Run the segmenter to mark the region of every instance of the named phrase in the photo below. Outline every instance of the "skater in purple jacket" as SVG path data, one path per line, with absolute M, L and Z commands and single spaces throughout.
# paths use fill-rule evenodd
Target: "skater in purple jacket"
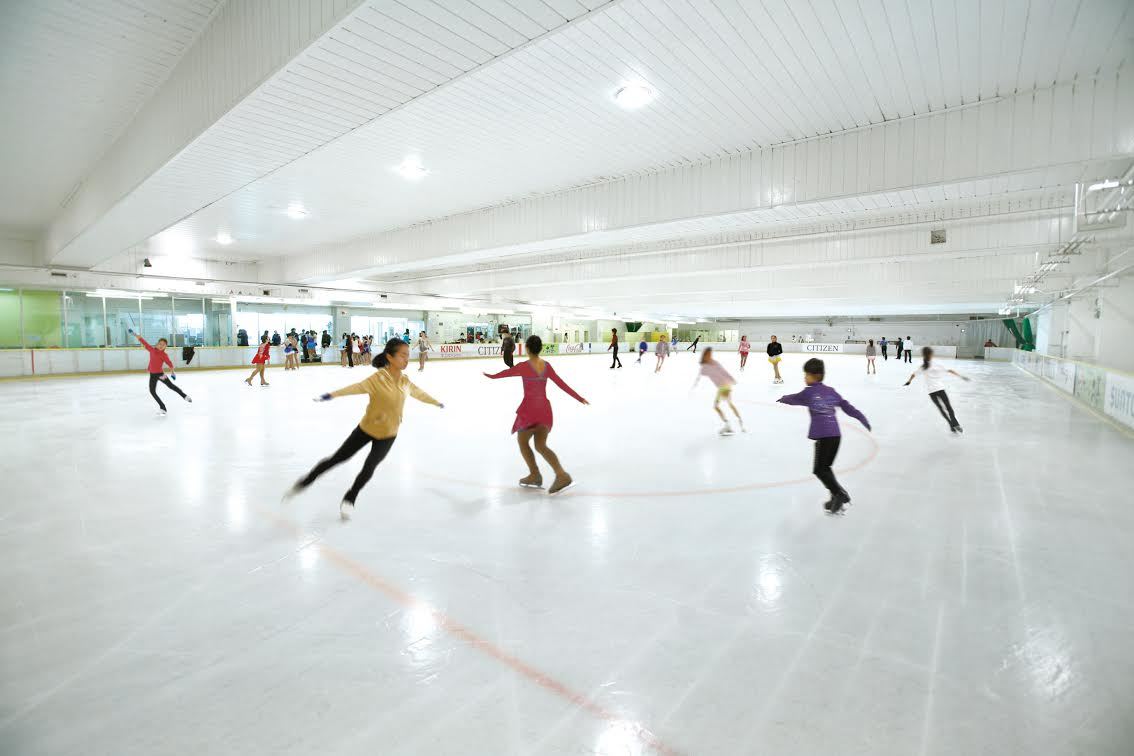
M 813 472 L 830 492 L 832 498 L 823 505 L 828 513 L 835 514 L 840 513 L 851 498 L 835 478 L 832 468 L 841 440 L 841 434 L 835 411 L 839 407 L 847 414 L 857 419 L 870 431 L 871 425 L 862 413 L 839 395 L 837 391 L 823 383 L 825 368 L 823 361 L 812 357 L 803 366 L 807 386 L 802 392 L 781 397 L 778 401 L 790 405 L 806 406 L 809 410 L 811 418 L 808 438 L 815 441 Z

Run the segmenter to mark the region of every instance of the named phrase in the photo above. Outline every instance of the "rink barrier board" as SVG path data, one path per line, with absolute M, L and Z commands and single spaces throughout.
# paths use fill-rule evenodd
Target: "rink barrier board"
M 1088 363 L 1031 352 L 1017 350 L 1011 361 L 1019 368 L 1042 380 L 1097 414 L 1127 431 L 1134 431 L 1134 375 L 1117 370 L 1104 368 Z
M 149 360 L 148 351 L 139 347 L 124 347 L 68 349 L 0 349 L 0 378 L 30 378 L 100 374 L 110 375 L 146 371 Z M 196 347 L 193 362 L 187 366 L 181 359 L 182 347 L 169 347 L 167 351 L 176 369 L 182 371 L 249 368 L 258 347 L 243 347 Z M 428 360 L 467 359 L 501 359 L 499 344 L 448 344 L 433 346 L 428 355 Z M 804 353 L 819 357 L 834 355 L 865 355 L 865 344 L 810 344 L 788 343 L 783 345 L 785 354 Z M 609 342 L 553 343 L 544 345 L 543 354 L 547 356 L 592 355 L 610 355 Z M 320 352 L 322 363 L 301 363 L 305 368 L 320 365 L 338 365 L 340 350 L 330 347 Z M 710 347 L 719 352 L 738 352 L 738 342 L 700 342 L 698 353 Z M 272 346 L 270 368 L 282 367 L 284 359 L 283 347 Z M 636 355 L 638 341 L 619 343 L 619 356 Z M 956 346 L 932 346 L 940 358 L 956 358 Z M 765 345 L 753 343 L 750 359 L 766 358 Z M 689 342 L 678 342 L 677 353 L 688 353 Z M 518 344 L 515 357 L 525 359 L 523 344 Z M 649 357 L 655 354 L 656 342 L 647 342 Z M 417 353 L 411 344 L 411 362 L 417 360 Z

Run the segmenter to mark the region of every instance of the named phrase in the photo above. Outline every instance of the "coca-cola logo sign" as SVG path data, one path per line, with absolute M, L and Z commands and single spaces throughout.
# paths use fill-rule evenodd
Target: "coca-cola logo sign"
M 562 350 L 565 353 L 581 353 L 584 351 L 583 344 L 569 344 L 563 345 Z

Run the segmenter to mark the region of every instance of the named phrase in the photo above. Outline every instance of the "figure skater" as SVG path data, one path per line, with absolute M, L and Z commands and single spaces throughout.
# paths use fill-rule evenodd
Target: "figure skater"
M 419 362 L 419 372 L 425 371 L 424 369 L 427 357 L 427 352 L 431 350 L 431 345 L 428 339 L 425 331 L 420 331 L 417 342 Z
M 771 340 L 767 347 L 768 362 L 773 366 L 774 372 L 774 384 L 782 384 L 783 380 L 780 374 L 779 365 L 782 359 L 781 355 L 783 351 L 782 346 L 778 341 L 776 336 L 772 334 Z
M 157 414 L 161 416 L 166 416 L 167 412 L 166 406 L 156 392 L 156 387 L 159 382 L 182 397 L 186 401 L 192 404 L 192 399 L 176 385 L 170 381 L 170 377 L 176 380 L 175 369 L 171 360 L 166 351 L 169 342 L 164 338 L 157 339 L 156 346 L 151 345 L 139 334 L 130 329 L 130 332 L 147 351 L 149 355 L 148 371 L 149 377 L 149 392 L 159 407 Z M 165 366 L 169 367 L 169 377 L 165 377 Z
M 700 335 L 697 335 L 694 340 L 684 351 L 693 351 L 696 353 L 699 342 L 701 338 Z
M 648 350 L 648 346 L 646 341 L 643 338 L 638 345 L 639 355 L 637 363 L 640 364 L 644 355 Z
M 697 378 L 694 383 L 694 388 L 702 376 L 708 376 L 717 388 L 713 408 L 724 424 L 719 434 L 723 436 L 733 435 L 733 431 L 726 416 L 719 405 L 723 399 L 737 418 L 741 431 L 746 432 L 742 417 L 732 401 L 731 396 L 732 389 L 736 382 L 734 378 L 712 357 L 713 351 L 712 347 L 707 347 L 700 358 L 700 368 Z
M 934 351 L 927 346 L 921 349 L 923 364 L 917 368 L 904 385 L 908 386 L 919 374 L 923 375 L 929 397 L 949 425 L 953 433 L 963 433 L 944 388 L 944 379 L 947 373 L 961 378 L 967 382 L 968 378 L 951 369 L 947 369 L 932 361 Z
M 796 394 L 784 395 L 777 401 L 785 404 L 808 407 L 811 419 L 808 438 L 815 441 L 813 473 L 830 492 L 831 499 L 823 505 L 827 512 L 837 515 L 850 501 L 850 497 L 837 481 L 832 469 L 841 441 L 841 435 L 835 409 L 842 408 L 845 413 L 857 419 L 870 431 L 871 425 L 862 413 L 839 395 L 837 391 L 823 383 L 825 368 L 823 361 L 812 357 L 803 365 L 806 389 Z
M 745 369 L 751 345 L 747 338 L 746 334 L 745 336 L 741 336 L 738 349 L 740 356 L 740 370 L 743 371 Z
M 622 368 L 622 364 L 618 356 L 619 348 L 617 330 L 616 328 L 611 328 L 611 340 L 607 351 L 613 350 L 613 361 L 609 369 Z
M 876 367 L 875 363 L 877 352 L 873 339 L 870 339 L 865 351 L 867 365 L 866 368 L 868 376 L 870 373 L 876 374 Z
M 387 342 L 383 351 L 372 362 L 377 371 L 364 381 L 320 396 L 314 400 L 320 402 L 343 396 L 368 394 L 369 401 L 362 420 L 334 454 L 320 461 L 285 494 L 285 499 L 300 493 L 327 471 L 349 459 L 368 444 L 370 449 L 362 468 L 340 503 L 340 516 L 347 520 L 353 513 L 357 496 L 370 479 L 379 463 L 385 458 L 395 441 L 402 419 L 406 395 L 443 409 L 442 404 L 411 382 L 404 372 L 408 366 L 410 348 L 402 338 L 394 337 Z
M 660 372 L 663 364 L 670 352 L 670 344 L 663 336 L 657 343 L 655 350 L 657 361 L 655 371 L 655 373 Z
M 244 382 L 251 387 L 253 378 L 259 375 L 261 387 L 270 385 L 265 378 L 266 365 L 270 362 L 270 351 L 271 345 L 265 332 L 261 337 L 261 343 L 255 355 L 252 360 L 253 371 Z
M 483 373 L 487 378 L 495 379 L 518 376 L 523 379 L 524 397 L 516 412 L 516 418 L 512 430 L 517 436 L 521 454 L 530 474 L 519 481 L 521 486 L 542 487 L 543 480 L 530 445 L 531 440 L 535 438 L 535 448 L 551 466 L 555 473 L 555 478 L 549 490 L 549 494 L 555 494 L 574 484 L 571 476 L 563 469 L 557 456 L 546 444 L 553 425 L 552 409 L 546 395 L 547 381 L 551 380 L 563 391 L 585 405 L 590 403 L 578 394 L 559 377 L 551 365 L 540 357 L 543 341 L 535 334 L 526 339 L 527 362 L 495 374 Z

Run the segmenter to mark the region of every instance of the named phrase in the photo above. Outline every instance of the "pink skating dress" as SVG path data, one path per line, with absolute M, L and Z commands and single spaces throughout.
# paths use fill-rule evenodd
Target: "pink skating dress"
M 552 408 L 546 394 L 547 380 L 551 380 L 563 391 L 581 403 L 585 400 L 559 377 L 550 363 L 546 362 L 542 375 L 536 373 L 529 360 L 521 364 L 489 376 L 494 379 L 518 376 L 523 379 L 524 397 L 516 412 L 516 419 L 512 429 L 512 433 L 538 426 L 544 426 L 551 430 L 553 422 Z

